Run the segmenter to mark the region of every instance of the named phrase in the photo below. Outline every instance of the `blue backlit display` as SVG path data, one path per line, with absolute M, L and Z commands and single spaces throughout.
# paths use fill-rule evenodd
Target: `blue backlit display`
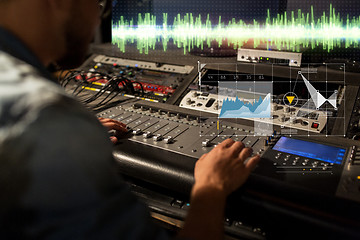
M 273 148 L 273 149 L 278 151 L 296 155 L 331 163 L 337 164 L 341 164 L 345 154 L 346 149 L 341 148 L 322 144 L 311 142 L 285 137 L 281 137 Z

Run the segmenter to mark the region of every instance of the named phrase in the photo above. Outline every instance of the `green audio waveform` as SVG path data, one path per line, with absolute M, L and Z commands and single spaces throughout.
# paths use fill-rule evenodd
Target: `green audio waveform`
M 283 50 L 298 51 L 302 48 L 314 48 L 320 46 L 330 52 L 335 47 L 359 47 L 360 33 L 360 17 L 350 17 L 342 18 L 330 4 L 330 9 L 327 15 L 324 11 L 321 17 L 315 19 L 313 6 L 310 13 L 305 13 L 301 11 L 279 14 L 275 17 L 270 17 L 270 10 L 267 11 L 267 18 L 263 24 L 255 20 L 250 24 L 240 20 L 233 19 L 227 23 L 221 22 L 221 15 L 217 24 L 213 25 L 208 14 L 205 20 L 201 15 L 194 17 L 192 13 L 188 13 L 183 16 L 179 14 L 175 17 L 172 25 L 168 25 L 168 15 L 164 12 L 162 25 L 156 25 L 156 17 L 148 13 L 143 15 L 139 13 L 136 25 L 134 20 L 127 20 L 120 16 L 119 22 L 113 22 L 112 27 L 112 42 L 118 46 L 121 51 L 125 52 L 125 48 L 128 43 L 136 43 L 138 50 L 142 53 L 148 53 L 149 49 L 155 49 L 156 43 L 161 43 L 165 52 L 171 40 L 178 48 L 183 48 L 185 54 L 195 47 L 203 49 L 205 46 L 209 46 L 215 40 L 218 44 L 220 48 L 224 43 L 237 49 L 252 40 L 251 44 L 254 48 L 265 42 L 268 48 Z

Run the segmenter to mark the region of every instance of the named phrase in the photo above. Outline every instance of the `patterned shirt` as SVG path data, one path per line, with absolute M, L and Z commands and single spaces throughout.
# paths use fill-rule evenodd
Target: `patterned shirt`
M 128 187 L 115 172 L 115 162 L 112 155 L 112 145 L 104 128 L 93 115 L 60 88 L 37 58 L 12 34 L 0 28 L 0 224 L 0 239 L 167 239 L 165 232 L 153 225 L 146 206 L 138 201 L 131 193 Z

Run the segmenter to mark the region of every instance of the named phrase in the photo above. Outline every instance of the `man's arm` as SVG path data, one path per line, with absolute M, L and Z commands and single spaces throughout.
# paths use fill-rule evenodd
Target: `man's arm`
M 17 233 L 15 239 L 27 238 L 38 239 L 168 239 L 164 231 L 158 228 L 152 223 L 147 207 L 143 204 L 130 192 L 129 188 L 121 179 L 116 171 L 116 167 L 112 154 L 112 146 L 105 131 L 96 118 L 74 104 L 56 103 L 42 109 L 35 121 L 32 121 L 20 136 L 12 139 L 7 148 L 14 167 L 7 184 L 11 184 L 20 178 L 24 191 L 18 194 L 17 199 L 13 200 L 13 207 L 8 209 L 10 218 L 4 227 L 8 231 L 4 234 L 11 236 Z
M 190 208 L 185 223 L 184 228 L 178 236 L 193 239 L 223 239 L 224 210 L 227 196 L 243 184 L 246 180 L 260 159 L 259 155 L 252 157 L 245 165 L 244 161 L 252 154 L 252 148 L 244 148 L 244 144 L 240 142 L 235 142 L 231 139 L 227 139 L 217 146 L 210 152 L 204 155 L 197 161 L 194 172 L 195 180 L 191 195 Z

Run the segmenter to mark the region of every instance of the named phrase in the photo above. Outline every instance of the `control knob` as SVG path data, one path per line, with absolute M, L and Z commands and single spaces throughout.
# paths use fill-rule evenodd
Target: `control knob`
M 285 122 L 285 115 L 282 114 L 282 116 L 281 114 L 279 118 L 280 122 Z
M 192 95 L 193 97 L 197 97 L 199 94 L 196 92 L 195 91 Z
M 277 104 L 273 103 L 275 104 L 272 104 L 272 111 L 276 111 L 278 108 Z

